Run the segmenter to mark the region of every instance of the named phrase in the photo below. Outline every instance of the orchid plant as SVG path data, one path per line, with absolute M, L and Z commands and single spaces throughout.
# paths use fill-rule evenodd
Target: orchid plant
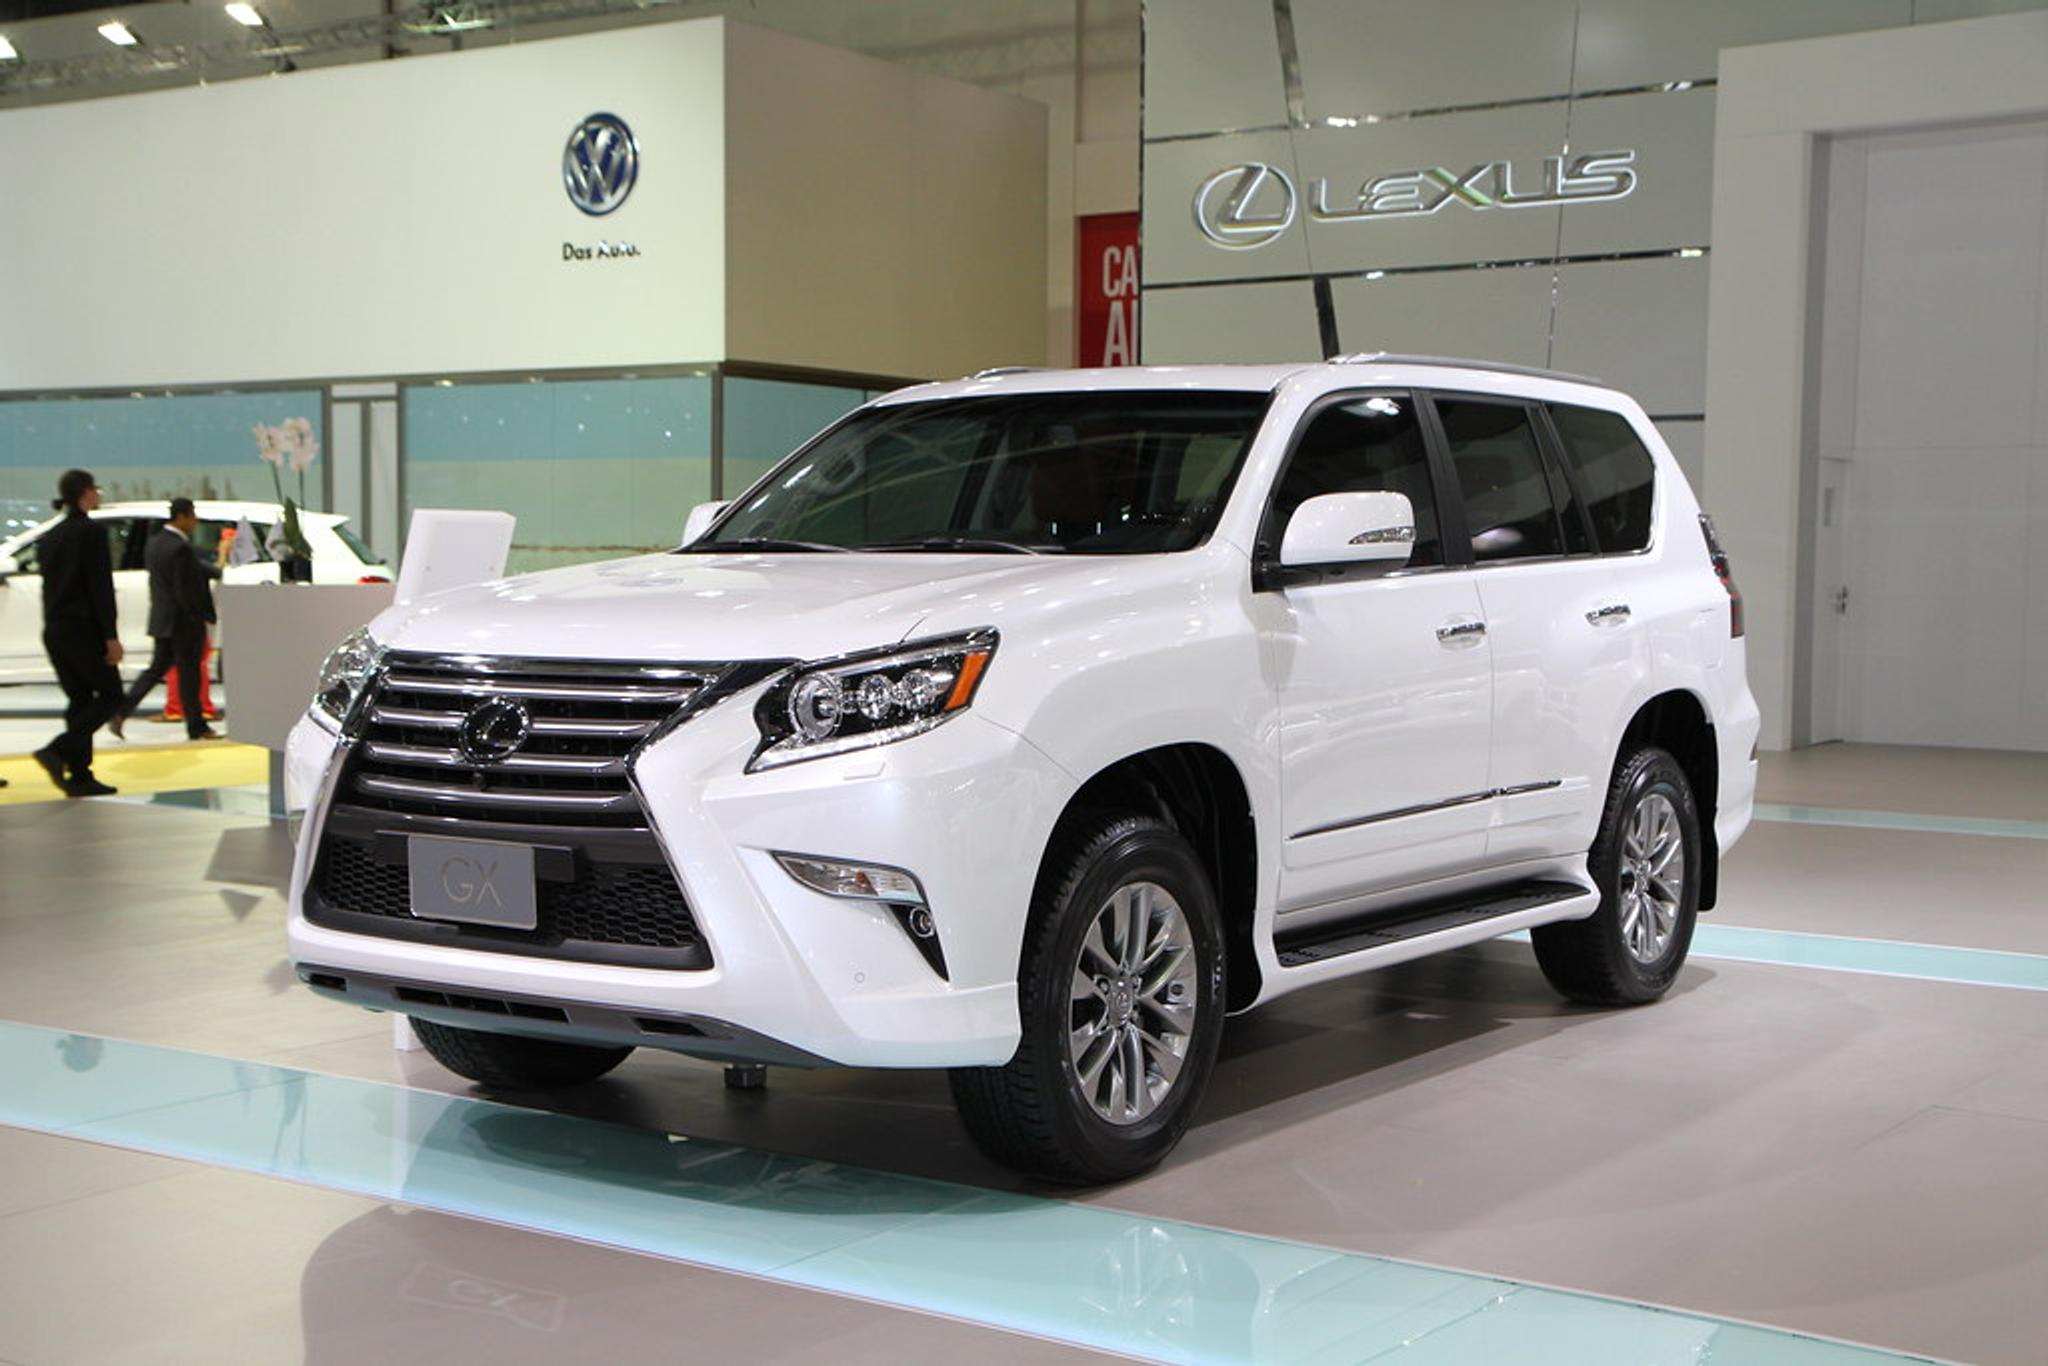
M 275 426 L 258 423 L 252 429 L 259 457 L 271 468 L 273 483 L 283 510 L 282 539 L 294 558 L 311 560 L 311 548 L 299 524 L 298 512 L 305 499 L 305 473 L 318 457 L 319 443 L 310 421 L 303 417 L 292 417 Z M 282 474 L 287 467 L 297 475 L 297 502 L 284 494 Z

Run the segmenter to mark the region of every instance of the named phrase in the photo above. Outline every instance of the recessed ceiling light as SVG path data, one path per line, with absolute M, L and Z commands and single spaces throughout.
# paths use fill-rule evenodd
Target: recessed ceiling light
M 4 36 L 0 36 L 0 60 L 16 60 L 19 54 L 8 39 Z
M 262 16 L 253 5 L 242 0 L 234 0 L 224 6 L 226 14 L 238 24 L 248 27 L 262 27 L 265 22 Z
M 97 30 L 104 39 L 118 46 L 133 46 L 139 42 L 137 36 L 120 20 L 111 20 L 98 26 Z

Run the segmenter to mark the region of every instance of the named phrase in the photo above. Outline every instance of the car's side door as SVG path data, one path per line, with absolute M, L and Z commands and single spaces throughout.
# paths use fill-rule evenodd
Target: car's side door
M 163 520 L 129 515 L 95 515 L 95 521 L 107 535 L 115 589 L 118 635 L 129 658 L 124 665 L 131 671 L 141 668 L 150 657 L 152 642 L 148 632 L 149 590 L 145 553 L 148 539 Z
M 1431 397 L 1433 415 L 1457 483 L 1492 648 L 1494 713 L 1488 862 L 1502 864 L 1579 852 L 1588 846 L 1614 757 L 1616 716 L 1648 666 L 1644 635 L 1630 613 L 1626 563 L 1599 556 L 1580 491 L 1559 462 L 1540 404 L 1499 396 L 1438 393 Z
M 1259 586 L 1273 609 L 1261 612 L 1279 714 L 1281 847 L 1280 914 L 1331 911 L 1349 900 L 1483 862 L 1491 700 L 1490 651 L 1468 554 L 1452 554 L 1439 511 L 1445 473 L 1429 449 L 1418 403 L 1410 393 L 1379 391 L 1331 395 L 1306 415 L 1271 493 L 1259 537 Z M 1304 500 L 1327 493 L 1383 490 L 1404 493 L 1415 512 L 1416 536 L 1408 563 L 1281 571 L 1274 559 L 1289 520 Z
M 0 680 L 19 681 L 48 678 L 53 675 L 42 644 L 42 581 L 37 552 L 40 535 L 16 548 L 14 572 L 0 582 Z

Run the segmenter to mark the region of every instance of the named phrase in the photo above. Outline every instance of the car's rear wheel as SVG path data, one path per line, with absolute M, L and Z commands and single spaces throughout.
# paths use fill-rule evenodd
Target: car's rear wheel
M 1553 986 L 1572 1000 L 1603 1006 L 1642 1004 L 1657 999 L 1671 987 L 1688 952 L 1698 909 L 1702 852 L 1698 813 L 1687 776 L 1669 753 L 1656 747 L 1640 747 L 1624 757 L 1612 783 L 1588 866 L 1602 897 L 1599 909 L 1587 919 L 1537 927 L 1531 933 L 1540 966 Z
M 1021 1170 L 1062 1182 L 1091 1183 L 1131 1177 L 1157 1164 L 1181 1138 L 1206 1087 L 1220 1039 L 1224 999 L 1221 925 L 1213 891 L 1197 856 L 1176 831 L 1152 817 L 1093 814 L 1069 821 L 1053 844 L 1027 929 L 1019 984 L 1022 1036 L 1016 1055 L 1003 1067 L 955 1069 L 951 1075 L 954 1098 L 974 1142 L 989 1156 Z
M 630 1046 L 600 1046 L 494 1033 L 412 1018 L 412 1027 L 425 1048 L 443 1066 L 459 1075 L 489 1087 L 513 1090 L 551 1090 L 582 1084 L 610 1072 L 633 1051 Z

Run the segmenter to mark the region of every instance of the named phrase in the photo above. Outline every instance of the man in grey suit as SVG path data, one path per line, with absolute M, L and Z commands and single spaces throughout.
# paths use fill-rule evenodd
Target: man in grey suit
M 154 641 L 153 659 L 124 697 L 123 712 L 133 712 L 175 663 L 188 737 L 195 740 L 219 737 L 206 723 L 200 705 L 201 670 L 208 628 L 216 619 L 207 567 L 190 539 L 199 524 L 192 499 L 178 496 L 169 502 L 169 520 L 149 537 L 144 554 L 150 593 L 148 630 Z

